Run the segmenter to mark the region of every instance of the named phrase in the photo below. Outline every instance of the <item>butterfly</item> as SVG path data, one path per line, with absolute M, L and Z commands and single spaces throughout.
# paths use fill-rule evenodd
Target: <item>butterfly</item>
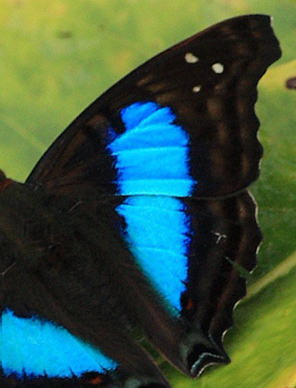
M 198 377 L 207 366 L 216 363 L 227 364 L 230 360 L 223 347 L 222 339 L 224 332 L 232 326 L 234 305 L 246 294 L 246 283 L 244 274 L 254 268 L 261 235 L 256 219 L 256 204 L 246 188 L 258 177 L 262 148 L 257 138 L 259 123 L 254 110 L 257 95 L 256 86 L 267 67 L 280 57 L 280 48 L 270 24 L 270 17 L 263 15 L 247 15 L 224 21 L 184 41 L 156 56 L 132 72 L 96 100 L 61 134 L 44 155 L 23 185 L 8 178 L 1 172 L 0 178 L 1 366 L 0 384 L 4 388 L 75 387 L 80 388 L 104 386 L 135 388 L 169 388 L 169 384 L 136 336 L 138 332 L 176 368 L 192 377 Z

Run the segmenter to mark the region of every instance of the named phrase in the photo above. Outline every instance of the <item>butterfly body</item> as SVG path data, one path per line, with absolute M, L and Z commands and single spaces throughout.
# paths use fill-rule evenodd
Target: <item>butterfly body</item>
M 0 343 L 2 347 L 0 382 L 4 388 L 26 388 L 47 386 L 51 388 L 82 387 L 108 385 L 128 387 L 169 387 L 168 383 L 150 357 L 133 336 L 133 331 L 140 331 L 147 341 L 179 370 L 192 377 L 197 377 L 209 364 L 230 362 L 222 344 L 223 333 L 232 325 L 232 311 L 235 303 L 245 295 L 244 270 L 251 271 L 256 263 L 256 253 L 262 237 L 256 219 L 256 206 L 246 187 L 258 177 L 262 148 L 257 138 L 258 122 L 254 112 L 257 82 L 268 66 L 280 56 L 280 50 L 267 16 L 252 15 L 229 20 L 203 32 L 166 51 L 140 67 L 104 94 L 73 122 L 48 150 L 23 185 L 0 175 L 1 310 L 2 314 Z

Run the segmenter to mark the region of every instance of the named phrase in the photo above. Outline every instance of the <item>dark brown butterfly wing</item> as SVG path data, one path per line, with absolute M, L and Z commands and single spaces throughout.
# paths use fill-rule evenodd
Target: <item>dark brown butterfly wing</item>
M 46 296 L 38 302 L 33 293 L 16 287 L 17 281 L 12 275 L 10 296 L 16 291 L 16 302 L 11 298 L 10 308 L 16 311 L 25 304 L 34 312 L 65 327 L 74 335 L 99 348 L 118 363 L 122 384 L 128 386 L 134 381 L 136 386 L 162 386 L 167 384 L 151 361 L 129 335 L 130 328 L 139 327 L 150 342 L 173 364 L 183 372 L 195 377 L 208 365 L 216 362 L 225 363 L 229 361 L 221 343 L 223 332 L 231 326 L 234 304 L 245 295 L 245 280 L 242 276 L 243 270 L 252 271 L 256 262 L 256 252 L 261 239 L 254 202 L 244 189 L 258 177 L 262 148 L 256 137 L 259 123 L 254 111 L 257 83 L 269 65 L 279 58 L 280 50 L 267 15 L 249 15 L 228 20 L 206 30 L 162 53 L 138 68 L 104 94 L 80 115 L 54 143 L 41 159 L 27 180 L 26 187 L 38 194 L 44 192 L 45 219 L 50 219 L 50 244 L 43 244 L 42 249 L 59 245 L 61 258 L 66 257 L 67 270 L 61 277 L 56 256 L 47 252 L 49 262 L 38 260 L 29 264 L 29 277 L 37 272 L 42 278 Z M 62 300 L 62 310 L 44 300 L 52 294 L 58 307 Z M 54 227 L 63 225 L 62 232 L 53 234 Z M 107 275 L 106 284 L 101 280 L 105 270 Z M 98 301 L 102 301 L 103 308 L 98 310 Z M 48 216 L 49 203 L 53 214 Z M 119 308 L 119 315 L 111 315 Z

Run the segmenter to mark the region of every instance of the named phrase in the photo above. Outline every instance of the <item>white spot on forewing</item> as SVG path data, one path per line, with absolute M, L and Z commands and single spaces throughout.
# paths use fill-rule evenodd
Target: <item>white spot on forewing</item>
M 219 63 L 216 63 L 212 65 L 212 67 L 213 71 L 217 74 L 222 74 L 224 72 L 224 68 L 223 64 Z
M 194 93 L 198 93 L 201 89 L 201 85 L 197 85 L 195 86 L 194 86 L 192 90 Z
M 199 60 L 199 58 L 197 57 L 192 53 L 189 52 L 185 54 L 185 61 L 188 63 L 193 64 L 198 62 Z

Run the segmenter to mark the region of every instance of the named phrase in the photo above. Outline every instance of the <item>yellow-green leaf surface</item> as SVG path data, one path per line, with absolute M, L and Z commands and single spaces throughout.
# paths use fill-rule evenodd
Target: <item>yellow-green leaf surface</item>
M 161 366 L 174 387 L 225 388 L 292 388 L 296 386 L 296 158 L 296 90 L 288 90 L 285 86 L 286 79 L 296 75 L 296 2 L 291 0 L 106 0 L 0 0 L 0 166 L 10 177 L 23 181 L 44 151 L 57 136 L 82 110 L 105 90 L 135 67 L 160 51 L 210 25 L 230 17 L 251 13 L 265 13 L 274 16 L 274 27 L 283 49 L 283 58 L 271 67 L 260 83 L 258 103 L 256 109 L 261 122 L 260 139 L 265 149 L 259 181 L 250 188 L 259 205 L 259 219 L 264 235 L 257 268 L 249 280 L 249 296 L 235 309 L 235 327 L 225 335 L 225 346 L 232 360 L 230 365 L 210 369 L 199 379 L 195 381 L 181 375 L 163 362 Z

